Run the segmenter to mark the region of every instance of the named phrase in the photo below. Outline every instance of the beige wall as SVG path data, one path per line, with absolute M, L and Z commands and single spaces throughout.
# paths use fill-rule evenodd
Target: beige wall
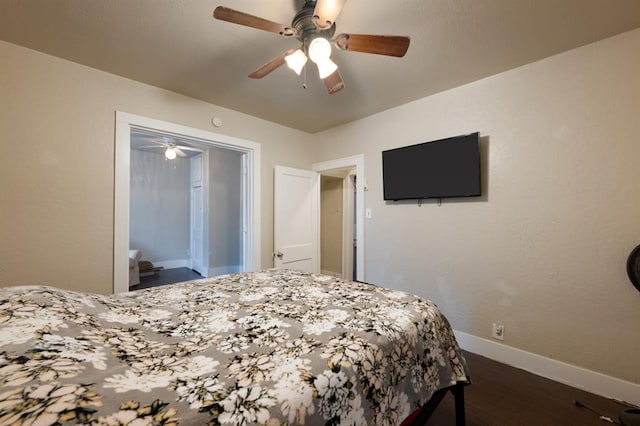
M 640 241 L 640 29 L 606 40 L 387 111 L 316 135 L 315 162 L 364 153 L 368 184 L 365 206 L 372 209 L 372 219 L 366 221 L 366 280 L 410 291 L 431 298 L 441 307 L 457 330 L 489 339 L 492 321 L 502 320 L 507 328 L 504 344 L 640 384 L 640 295 L 626 277 L 625 264 L 628 254 Z M 475 131 L 480 131 L 489 152 L 484 164 L 488 182 L 483 199 L 422 203 L 384 203 L 382 193 L 381 150 Z
M 246 115 L 0 41 L 0 147 L 3 153 L 0 160 L 0 285 L 47 284 L 75 290 L 109 293 L 112 289 L 113 271 L 114 145 L 114 122 L 116 110 L 225 134 L 260 143 L 262 156 L 262 266 L 271 266 L 272 228 L 273 166 L 279 164 L 294 167 L 311 168 L 310 135 Z M 224 119 L 224 127 L 214 129 L 209 122 L 214 114 Z
M 328 176 L 321 176 L 321 206 L 320 210 L 321 216 L 321 271 L 342 276 L 342 236 L 343 214 L 343 178 Z

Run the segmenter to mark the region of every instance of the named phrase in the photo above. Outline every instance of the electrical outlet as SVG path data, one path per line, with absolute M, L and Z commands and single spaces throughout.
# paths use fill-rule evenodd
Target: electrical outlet
M 495 339 L 500 340 L 504 340 L 505 328 L 504 324 L 500 321 L 496 322 L 494 322 L 492 326 L 492 337 Z

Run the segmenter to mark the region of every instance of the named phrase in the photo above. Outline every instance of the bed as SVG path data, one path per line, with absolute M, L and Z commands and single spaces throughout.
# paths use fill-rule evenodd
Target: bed
M 111 425 L 133 424 L 234 425 L 253 424 L 270 425 L 391 425 L 408 424 L 425 414 L 418 411 L 450 389 L 461 398 L 462 387 L 470 382 L 467 366 L 447 320 L 432 302 L 403 292 L 329 276 L 286 270 L 270 270 L 235 274 L 109 296 L 68 291 L 46 286 L 0 288 L 0 424 L 88 424 Z

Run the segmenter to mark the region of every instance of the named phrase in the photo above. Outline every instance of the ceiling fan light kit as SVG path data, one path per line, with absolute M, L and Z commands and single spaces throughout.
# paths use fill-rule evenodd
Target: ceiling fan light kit
M 332 74 L 337 70 L 337 65 L 329 58 L 327 58 L 317 62 L 317 65 L 319 73 L 319 77 L 323 80 Z
M 171 160 L 175 159 L 177 155 L 176 151 L 175 149 L 171 147 L 167 147 L 165 154 L 166 159 Z
M 398 57 L 404 56 L 409 47 L 410 39 L 406 36 L 392 36 L 342 33 L 333 38 L 336 28 L 335 21 L 347 0 L 307 0 L 302 8 L 294 17 L 290 27 L 222 6 L 216 8 L 213 15 L 216 19 L 274 33 L 287 37 L 294 37 L 302 43 L 299 49 L 289 49 L 265 64 L 249 75 L 250 78 L 262 78 L 285 63 L 299 76 L 307 61 L 307 57 L 317 65 L 320 77 L 323 81 L 330 95 L 344 88 L 344 82 L 338 70 L 338 66 L 331 59 L 332 44 L 342 50 Z
M 331 1 L 319 1 L 316 5 L 314 11 L 314 23 L 317 27 L 322 29 L 326 29 L 331 27 L 335 21 L 346 1 L 347 0 L 335 0 Z
M 330 57 L 331 53 L 331 46 L 328 40 L 321 37 L 317 37 L 312 40 L 309 46 L 308 50 L 310 59 L 317 64 L 318 63 Z
M 294 71 L 298 75 L 300 75 L 302 70 L 305 65 L 307 61 L 307 57 L 301 49 L 298 49 L 291 54 L 285 57 L 288 67 Z
M 318 37 L 313 39 L 309 46 L 308 50 L 310 59 L 317 65 L 320 78 L 323 79 L 334 73 L 337 69 L 337 65 L 330 59 L 331 51 L 331 46 L 328 40 L 322 37 Z
M 179 157 L 184 158 L 189 156 L 184 151 L 189 151 L 199 153 L 203 152 L 203 149 L 197 147 L 189 146 L 185 144 L 178 144 L 179 141 L 170 136 L 159 136 L 142 134 L 138 134 L 137 138 L 147 140 L 152 145 L 144 145 L 136 144 L 136 149 L 149 149 L 158 148 L 163 149 L 164 155 L 167 160 L 173 160 Z M 221 120 L 219 125 L 222 125 Z

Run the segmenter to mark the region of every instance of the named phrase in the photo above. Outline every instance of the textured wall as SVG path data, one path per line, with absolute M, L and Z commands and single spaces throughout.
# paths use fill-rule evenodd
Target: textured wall
M 640 241 L 640 138 L 640 29 L 411 103 L 317 135 L 315 162 L 361 153 L 365 154 L 367 180 L 366 207 L 372 208 L 373 218 L 366 221 L 366 280 L 414 292 L 432 299 L 442 308 L 457 330 L 489 339 L 492 321 L 502 320 L 506 328 L 505 344 L 640 384 L 640 293 L 630 284 L 625 271 L 626 256 Z M 443 201 L 441 207 L 431 200 L 418 207 L 417 203 L 383 202 L 382 190 L 381 150 L 480 130 L 486 153 L 484 160 L 484 198 Z
M 4 42 L 0 43 L 0 147 L 11 154 L 0 157 L 0 285 L 47 284 L 70 289 L 109 293 L 113 290 L 114 128 L 116 110 L 224 134 L 260 143 L 262 156 L 261 169 L 261 230 L 262 266 L 272 266 L 273 165 L 278 164 L 303 168 L 311 168 L 310 135 L 243 114 Z M 214 129 L 210 121 L 214 114 L 223 118 L 224 126 Z

